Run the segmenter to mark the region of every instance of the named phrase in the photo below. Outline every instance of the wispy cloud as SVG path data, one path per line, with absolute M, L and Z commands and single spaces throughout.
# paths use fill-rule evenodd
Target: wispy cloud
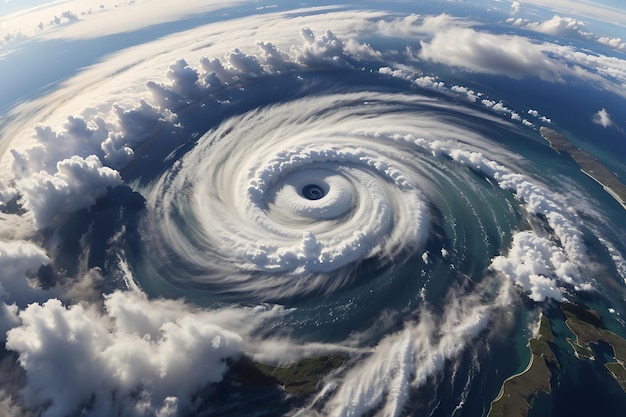
M 587 29 L 584 22 L 574 18 L 555 15 L 551 19 L 540 22 L 533 22 L 528 19 L 518 18 L 508 18 L 507 22 L 519 27 L 546 34 L 567 37 L 574 39 L 581 39 L 596 42 L 620 50 L 626 48 L 626 43 L 619 37 L 610 37 L 597 35 Z

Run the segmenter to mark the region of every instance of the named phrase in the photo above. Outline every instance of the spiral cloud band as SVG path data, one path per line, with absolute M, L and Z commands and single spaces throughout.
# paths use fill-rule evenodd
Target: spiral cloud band
M 393 259 L 399 252 L 412 248 L 417 251 L 428 235 L 429 214 L 425 197 L 420 188 L 419 160 L 414 162 L 409 149 L 399 149 L 393 144 L 365 134 L 361 129 L 374 115 L 384 122 L 383 104 L 370 105 L 365 115 L 357 102 L 366 94 L 349 94 L 301 100 L 273 107 L 227 121 L 219 128 L 199 139 L 198 145 L 178 163 L 173 173 L 166 173 L 151 192 L 150 205 L 154 208 L 146 227 L 156 226 L 158 230 L 147 232 L 157 241 L 165 242 L 167 249 L 202 269 L 213 269 L 220 264 L 235 264 L 240 271 L 275 273 L 272 280 L 300 288 L 304 291 L 317 291 L 316 285 L 328 285 L 314 278 L 315 285 L 305 284 L 306 276 L 333 271 L 368 258 Z
M 538 312 L 551 313 L 559 303 L 593 299 L 605 320 L 620 329 L 626 270 L 623 209 L 609 189 L 591 180 L 563 149 L 542 139 L 540 126 L 571 134 L 573 147 L 593 152 L 601 144 L 619 156 L 622 146 L 608 140 L 591 145 L 583 137 L 621 138 L 626 79 L 622 39 L 585 32 L 577 19 L 556 17 L 535 23 L 519 3 L 492 2 L 497 23 L 458 17 L 432 4 L 423 16 L 394 1 L 364 11 L 343 5 L 294 9 L 286 4 L 219 2 L 204 7 L 190 1 L 139 0 L 91 10 L 84 1 L 69 2 L 75 10 L 61 10 L 56 3 L 29 12 L 42 21 L 41 28 L 6 34 L 0 49 L 0 67 L 28 40 L 91 47 L 106 36 L 128 39 L 123 47 L 106 46 L 97 57 L 77 54 L 80 69 L 59 80 L 43 80 L 39 98 L 6 95 L 6 116 L 0 120 L 0 220 L 0 328 L 6 335 L 0 394 L 0 414 L 10 416 L 122 415 L 127 416 L 282 415 L 325 416 L 485 415 L 505 378 L 520 370 L 504 358 L 519 355 Z M 270 388 L 247 381 L 242 366 L 284 365 L 334 354 L 343 358 L 340 368 L 313 369 L 315 391 L 299 397 L 274 380 Z M 619 178 L 626 175 L 619 157 L 611 158 L 606 151 L 592 155 Z M 559 94 L 584 103 L 591 91 L 598 95 L 592 106 L 565 108 Z M 140 12 L 135 20 L 112 25 L 126 10 Z M 581 44 L 566 44 L 553 36 L 571 37 Z M 56 383 L 69 368 L 72 378 Z M 569 349 L 563 335 L 559 350 Z

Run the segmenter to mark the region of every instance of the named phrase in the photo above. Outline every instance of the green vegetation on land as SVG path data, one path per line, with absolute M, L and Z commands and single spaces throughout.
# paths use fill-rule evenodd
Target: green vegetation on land
M 275 366 L 253 361 L 248 358 L 244 358 L 231 366 L 231 370 L 235 375 L 234 379 L 242 384 L 247 386 L 266 387 L 280 386 L 286 392 L 296 397 L 305 397 L 315 393 L 319 390 L 319 384 L 324 377 L 344 364 L 346 357 L 340 354 L 334 354 L 303 358 L 296 362 L 282 366 Z
M 602 324 L 601 318 L 597 312 L 571 303 L 564 303 L 561 308 L 566 317 L 566 324 L 576 337 L 575 341 L 568 340 L 575 350 L 575 355 L 580 359 L 587 359 L 593 357 L 593 352 L 589 344 L 596 344 L 603 340 L 612 347 L 615 361 L 605 364 L 606 368 L 626 393 L 626 340 L 606 329 Z
M 532 355 L 528 367 L 524 371 L 505 380 L 498 396 L 492 403 L 487 417 L 527 417 L 534 398 L 541 391 L 548 393 L 551 391 L 550 380 L 552 374 L 547 365 L 549 363 L 557 367 L 559 366 L 557 359 L 548 343 L 553 341 L 553 335 L 547 317 L 541 314 L 539 331 L 537 337 L 530 339 L 529 344 Z
M 626 390 L 626 368 L 622 364 L 615 362 L 607 363 L 604 365 L 613 377 L 620 385 L 625 392 Z
M 564 152 L 570 155 L 579 166 L 582 171 L 597 182 L 616 200 L 626 209 L 626 185 L 612 172 L 586 152 L 575 146 L 566 138 L 559 133 L 546 127 L 541 127 L 540 132 L 541 136 L 550 143 L 551 148 L 560 153 Z

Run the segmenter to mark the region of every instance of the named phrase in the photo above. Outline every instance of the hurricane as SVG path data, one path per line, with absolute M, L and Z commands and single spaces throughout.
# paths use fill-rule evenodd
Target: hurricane
M 78 0 L 66 2 L 31 1 L 28 9 L 5 1 L 0 46 L 0 71 L 8 82 L 0 99 L 0 325 L 4 338 L 1 362 L 0 414 L 11 416 L 411 416 L 590 415 L 600 401 L 611 415 L 625 406 L 626 223 L 625 44 L 622 39 L 626 10 L 606 5 L 487 1 L 473 4 L 373 2 L 357 5 L 274 2 L 206 2 L 146 0 L 97 3 Z

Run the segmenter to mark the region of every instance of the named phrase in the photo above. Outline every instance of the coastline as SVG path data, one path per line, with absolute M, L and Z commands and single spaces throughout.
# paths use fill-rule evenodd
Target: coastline
M 566 137 L 552 129 L 542 126 L 539 130 L 543 139 L 547 141 L 552 149 L 559 153 L 567 153 L 578 165 L 581 171 L 602 186 L 604 190 L 626 210 L 626 185 L 616 175 L 586 152 L 574 146 Z
M 588 172 L 583 169 L 580 169 L 580 171 L 589 177 L 601 186 L 603 187 L 604 191 L 608 193 L 611 197 L 621 204 L 624 209 L 626 210 L 626 201 L 621 198 L 616 192 L 609 187 L 604 184 L 592 174 Z
M 539 329 L 537 335 L 529 339 L 529 348 L 531 352 L 529 362 L 524 370 L 505 379 L 498 395 L 491 403 L 487 417 L 527 417 L 532 407 L 533 399 L 539 392 L 550 393 L 552 372 L 547 364 L 550 363 L 559 368 L 558 362 L 547 342 L 554 341 L 548 318 L 541 312 L 539 318 Z
M 503 397 L 505 389 L 504 388 L 505 383 L 509 382 L 509 381 L 522 376 L 530 371 L 531 367 L 533 366 L 535 355 L 536 354 L 532 353 L 528 364 L 526 368 L 520 372 L 516 374 L 511 376 L 504 380 L 499 392 L 498 396 L 492 401 L 489 412 L 488 413 L 488 417 L 491 412 L 493 404 L 498 401 Z
M 599 315 L 595 310 L 589 309 L 570 303 L 561 304 L 561 309 L 566 317 L 565 323 L 568 328 L 574 335 L 576 339 L 575 341 L 568 341 L 574 350 L 575 355 L 579 360 L 593 359 L 593 351 L 590 345 L 599 343 L 601 341 L 605 342 L 613 349 L 613 361 L 606 362 L 604 366 L 612 377 L 621 387 L 626 393 L 626 340 L 618 335 L 604 328 L 602 321 Z

